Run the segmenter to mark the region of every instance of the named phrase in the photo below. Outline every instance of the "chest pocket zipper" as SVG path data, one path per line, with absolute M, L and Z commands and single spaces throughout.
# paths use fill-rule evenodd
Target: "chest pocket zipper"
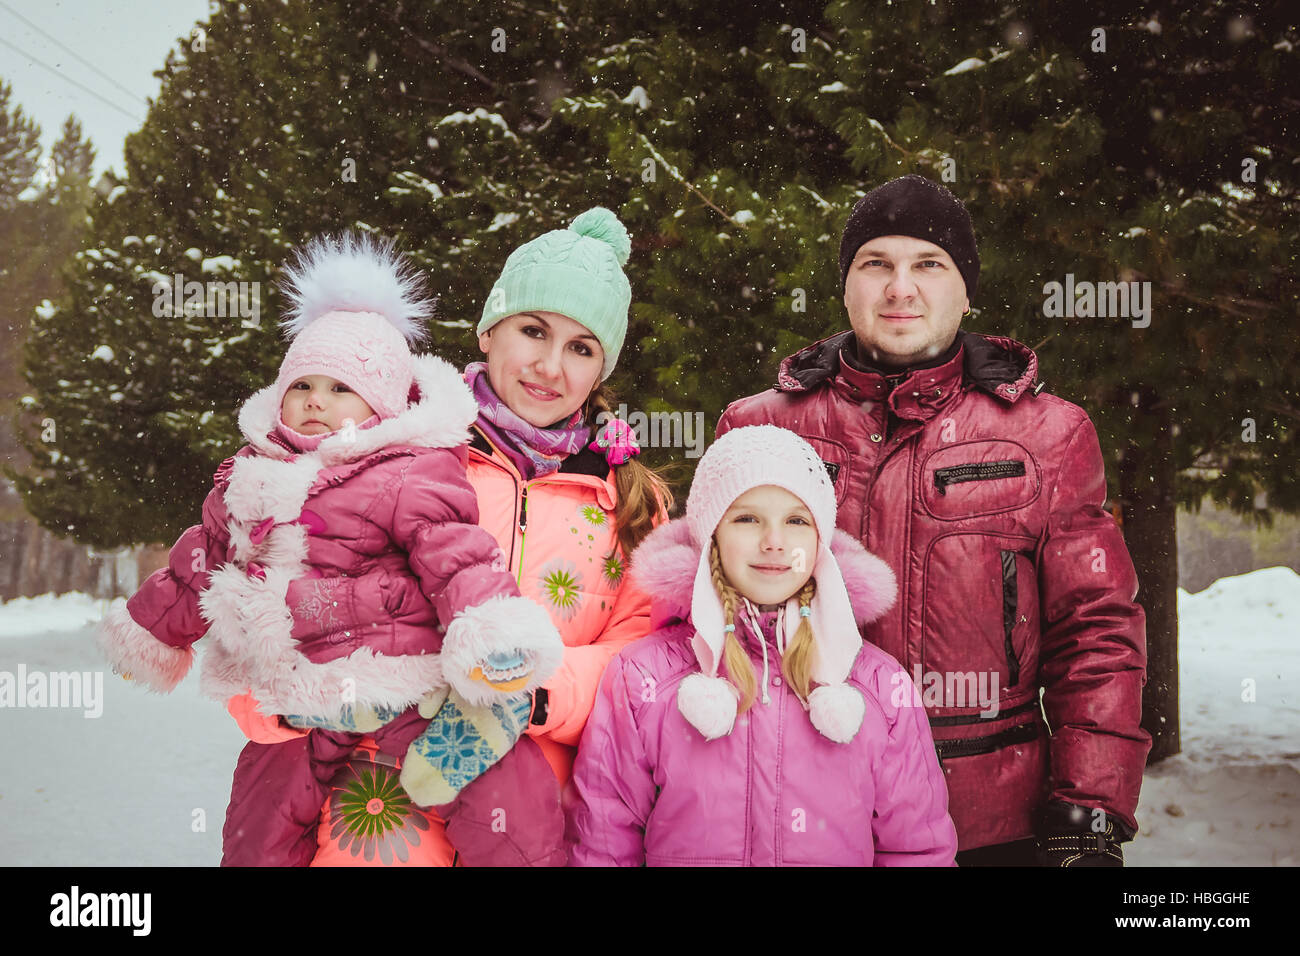
M 936 469 L 934 473 L 935 487 L 940 495 L 946 495 L 946 489 L 948 485 L 972 481 L 1024 476 L 1026 472 L 1024 460 L 1006 460 L 994 462 L 972 463 Z
M 1003 599 L 1003 619 L 1005 650 L 1008 668 L 1009 687 L 1013 687 L 1018 683 L 1020 666 L 1014 650 L 1012 636 L 1016 620 L 1018 601 L 1018 578 L 1015 558 L 1017 551 L 1001 550 L 1002 589 Z

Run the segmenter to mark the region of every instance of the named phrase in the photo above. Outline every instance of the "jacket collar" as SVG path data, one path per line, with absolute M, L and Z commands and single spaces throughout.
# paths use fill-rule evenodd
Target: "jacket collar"
M 904 405 L 910 391 L 933 395 L 936 388 L 942 389 L 941 400 L 958 387 L 976 387 L 1012 405 L 1037 382 L 1037 354 L 1021 343 L 1008 337 L 988 336 L 959 330 L 962 348 L 951 362 L 937 368 L 911 370 L 900 384 Z M 853 340 L 851 328 L 818 341 L 783 359 L 778 372 L 776 389 L 793 393 L 810 391 L 832 381 L 851 394 L 868 398 L 874 393 L 882 397 L 891 391 L 891 384 L 880 373 L 859 371 L 840 361 L 841 350 Z
M 591 488 L 595 491 L 598 503 L 604 510 L 613 511 L 617 505 L 617 486 L 613 469 L 605 461 L 603 454 L 586 449 L 565 457 L 559 470 L 527 483 L 506 456 L 478 429 L 474 427 L 471 431 L 470 455 L 486 462 L 508 473 L 516 482 L 528 484 L 539 482 L 569 482 Z
M 451 364 L 436 356 L 422 355 L 415 358 L 415 399 L 404 411 L 369 428 L 356 430 L 349 434 L 340 431 L 327 436 L 314 453 L 326 466 L 359 460 L 383 448 L 394 445 L 439 448 L 453 448 L 464 444 L 469 439 L 469 428 L 477 416 L 477 404 L 460 374 Z M 246 441 L 260 454 L 279 460 L 291 459 L 295 453 L 271 436 L 280 417 L 275 384 L 257 392 L 245 402 L 239 414 L 239 427 Z

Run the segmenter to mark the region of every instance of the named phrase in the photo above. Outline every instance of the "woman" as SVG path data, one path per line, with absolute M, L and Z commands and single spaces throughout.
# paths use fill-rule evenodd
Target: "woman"
M 625 424 L 607 419 L 614 399 L 602 384 L 615 368 L 625 338 L 631 294 L 623 269 L 631 250 L 627 232 L 613 213 L 598 207 L 579 215 L 567 229 L 552 231 L 514 250 L 489 295 L 476 332 L 485 361 L 470 364 L 464 373 L 481 410 L 471 436 L 468 473 L 479 503 L 479 524 L 495 538 L 523 594 L 547 608 L 567 647 L 558 673 L 535 696 L 525 733 L 514 746 L 520 761 L 544 759 L 562 786 L 570 777 L 577 746 L 607 664 L 622 646 L 650 632 L 649 599 L 624 580 L 625 557 L 670 510 L 673 498 L 663 480 L 631 457 L 637 451 Z M 340 766 L 322 816 L 315 865 L 383 863 L 394 859 L 407 865 L 448 865 L 456 862 L 458 847 L 472 862 L 553 863 L 508 797 L 527 807 L 525 795 L 504 792 L 501 819 L 486 829 L 477 820 L 445 827 L 439 814 L 412 807 L 398 784 L 395 762 L 370 749 Z M 257 712 L 256 702 L 247 696 L 231 700 L 231 712 L 251 739 L 264 743 L 302 736 L 304 732 Z M 330 735 L 315 730 L 304 746 L 328 747 Z

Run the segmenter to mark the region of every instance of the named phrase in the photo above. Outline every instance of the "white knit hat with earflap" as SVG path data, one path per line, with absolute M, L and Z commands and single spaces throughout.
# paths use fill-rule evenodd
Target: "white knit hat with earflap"
M 693 544 L 701 550 L 693 588 L 691 618 L 696 631 L 692 643 L 702 673 L 689 675 L 679 686 L 677 701 L 681 713 L 709 740 L 731 732 L 737 712 L 737 697 L 732 684 L 718 675 L 725 637 L 723 607 L 712 580 L 709 556 L 712 536 L 728 508 L 740 496 L 755 487 L 773 484 L 797 496 L 810 510 L 818 536 L 817 555 L 812 567 L 817 589 L 810 605 L 814 644 L 811 675 L 816 686 L 808 699 L 810 719 L 818 731 L 830 739 L 844 744 L 856 736 L 866 710 L 861 692 L 845 683 L 862 644 L 842 574 L 830 548 L 836 517 L 835 493 L 824 464 L 807 442 L 792 432 L 771 424 L 736 428 L 715 441 L 699 461 L 687 502 L 686 518 Z M 800 618 L 798 598 L 792 596 L 784 609 L 786 634 L 795 634 Z

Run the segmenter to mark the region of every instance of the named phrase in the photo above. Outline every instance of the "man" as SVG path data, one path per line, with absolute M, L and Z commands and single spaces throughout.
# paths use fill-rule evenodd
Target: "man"
M 965 332 L 958 327 L 976 291 L 979 263 L 969 212 L 942 186 L 914 174 L 889 182 L 860 199 L 847 221 L 840 249 L 841 286 L 851 327 L 783 359 L 775 388 L 729 405 L 718 424 L 718 434 L 743 425 L 774 423 L 804 436 L 825 461 L 838 493 L 838 524 L 893 567 L 899 582 L 899 601 L 866 635 L 903 664 L 926 707 L 943 767 L 963 865 L 1123 865 L 1121 843 L 1136 835 L 1135 809 L 1151 737 L 1139 726 L 1145 670 L 1145 617 L 1135 600 L 1137 579 L 1120 531 L 1107 511 L 1103 460 L 1094 427 L 1083 409 L 1041 390 L 1034 351 L 1014 340 Z

